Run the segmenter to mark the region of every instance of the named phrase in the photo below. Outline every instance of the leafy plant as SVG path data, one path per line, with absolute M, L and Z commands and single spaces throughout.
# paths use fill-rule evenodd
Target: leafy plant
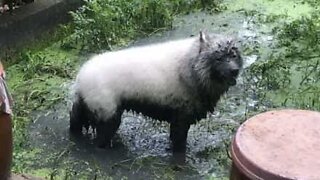
M 217 11 L 222 0 L 216 0 L 212 1 L 204 0 L 199 1 L 195 0 L 183 1 L 185 0 L 174 0 L 170 1 L 164 0 L 144 0 L 138 1 L 128 0 L 93 0 L 91 1 L 86 1 L 85 5 L 75 12 L 71 12 L 74 23 L 74 32 L 69 41 L 64 43 L 65 44 L 76 46 L 80 45 L 81 49 L 93 52 L 104 49 L 111 50 L 116 46 L 121 46 L 132 40 L 133 38 L 165 29 L 171 28 L 174 16 L 181 13 L 185 13 L 193 10 L 202 8 L 208 10 Z
M 310 17 L 303 17 L 297 20 L 287 23 L 280 27 L 274 29 L 278 40 L 276 45 L 277 51 L 275 49 L 269 57 L 269 60 L 265 62 L 259 62 L 250 67 L 251 76 L 255 76 L 251 80 L 256 82 L 257 89 L 261 89 L 260 93 L 260 97 L 266 97 L 270 99 L 279 106 L 285 106 L 318 110 L 320 110 L 320 99 L 318 95 L 320 86 L 320 23 L 320 16 L 318 12 L 316 12 Z
M 73 35 L 73 39 L 71 39 L 77 43 L 80 43 L 82 49 L 94 50 L 107 48 L 108 49 L 112 49 L 112 45 L 117 44 L 121 44 L 127 41 L 133 37 L 133 25 L 130 14 L 132 14 L 132 9 L 127 1 L 113 0 L 94 0 L 92 1 L 87 1 L 85 6 L 84 6 L 75 12 L 71 12 L 74 21 L 75 31 Z
M 62 64 L 57 63 L 53 61 L 53 58 L 55 58 L 53 54 L 48 55 L 41 53 L 32 53 L 28 51 L 27 52 L 21 53 L 20 59 L 20 65 L 22 66 L 24 74 L 24 78 L 27 79 L 31 79 L 29 78 L 40 76 L 45 74 L 49 74 L 57 76 L 64 78 L 71 78 L 70 71 L 71 71 L 70 66 L 71 63 L 64 57 L 58 57 L 60 58 L 64 58 L 62 62 Z

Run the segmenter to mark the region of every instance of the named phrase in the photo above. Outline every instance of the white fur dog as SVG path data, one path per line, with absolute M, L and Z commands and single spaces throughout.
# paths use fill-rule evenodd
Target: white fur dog
M 184 153 L 186 149 L 186 141 L 188 130 L 191 124 L 205 117 L 208 111 L 212 111 L 220 97 L 228 88 L 236 83 L 236 79 L 242 66 L 242 59 L 232 39 L 219 35 L 208 34 L 200 32 L 200 35 L 195 37 L 146 46 L 133 48 L 112 52 L 108 52 L 95 56 L 83 65 L 78 74 L 75 85 L 75 93 L 76 97 L 70 115 L 70 131 L 75 134 L 82 133 L 82 128 L 91 126 L 96 128 L 99 146 L 106 147 L 120 125 L 122 111 L 131 109 L 156 119 L 169 121 L 170 125 L 170 138 L 173 144 L 173 153 Z

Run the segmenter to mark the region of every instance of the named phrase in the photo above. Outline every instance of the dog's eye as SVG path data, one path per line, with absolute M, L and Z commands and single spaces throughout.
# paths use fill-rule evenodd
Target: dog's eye
M 236 58 L 237 57 L 237 53 L 235 52 L 230 52 L 229 55 L 229 57 L 234 58 Z

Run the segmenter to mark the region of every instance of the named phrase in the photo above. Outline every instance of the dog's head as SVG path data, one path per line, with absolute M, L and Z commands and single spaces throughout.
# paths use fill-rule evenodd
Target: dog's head
M 237 48 L 233 39 L 224 36 L 204 33 L 205 32 L 200 32 L 199 38 L 200 44 L 199 49 L 198 64 L 202 75 L 209 79 L 219 83 L 224 84 L 231 86 L 236 84 L 236 79 L 242 67 L 243 62 L 240 53 Z

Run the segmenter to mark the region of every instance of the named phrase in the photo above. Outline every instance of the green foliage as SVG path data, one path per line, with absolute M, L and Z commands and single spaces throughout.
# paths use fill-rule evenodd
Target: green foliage
M 71 12 L 74 22 L 74 33 L 68 43 L 75 47 L 80 44 L 81 48 L 90 51 L 98 51 L 102 49 L 112 50 L 114 46 L 120 46 L 125 44 L 134 38 L 161 30 L 171 28 L 174 16 L 177 14 L 184 13 L 197 9 L 203 8 L 208 10 L 217 11 L 221 0 L 216 0 L 212 1 L 204 0 L 199 1 L 195 0 L 186 1 L 184 0 L 175 0 L 171 1 L 163 0 L 144 0 L 138 1 L 128 0 L 94 0 L 85 2 L 87 3 L 81 8 L 75 12 Z
M 222 5 L 223 0 L 172 0 L 171 3 L 172 4 L 173 12 L 180 13 L 188 13 L 199 9 L 208 11 L 209 12 L 219 12 L 226 9 L 227 8 Z
M 63 87 L 63 82 L 67 82 L 69 78 L 74 76 L 75 67 L 79 59 L 70 51 L 67 53 L 53 47 L 38 51 L 35 50 L 22 52 L 21 54 L 15 56 L 15 62 L 19 62 L 6 69 L 9 88 L 14 100 L 13 113 L 14 111 L 13 122 L 14 147 L 13 162 L 13 172 L 24 172 L 34 164 L 38 154 L 40 151 L 29 148 L 28 132 L 26 131 L 29 124 L 32 119 L 32 112 L 43 109 L 48 109 L 58 102 L 61 102 L 65 97 L 67 89 Z
M 136 1 L 135 1 L 130 4 L 133 6 L 133 11 L 132 16 L 135 27 L 136 25 L 135 30 L 139 33 L 150 33 L 159 29 L 164 28 L 170 28 L 172 25 L 173 18 L 171 10 L 170 3 L 169 3 L 164 0 L 142 0 L 138 2 Z
M 276 47 L 277 49 L 269 56 L 269 60 L 265 62 L 259 62 L 250 67 L 250 72 L 255 78 L 251 79 L 255 81 L 257 87 L 262 90 L 260 93 L 260 97 L 271 99 L 277 106 L 285 106 L 308 109 L 320 110 L 320 100 L 319 96 L 320 80 L 320 22 L 319 13 L 315 13 L 310 17 L 303 17 L 297 20 L 285 24 L 281 27 L 275 28 L 273 31 L 277 33 L 278 41 Z
M 73 17 L 74 21 L 75 31 L 72 41 L 74 41 L 81 44 L 82 48 L 90 50 L 101 49 L 105 48 L 109 49 L 113 48 L 111 46 L 115 44 L 120 44 L 127 41 L 132 38 L 134 32 L 132 18 L 132 9 L 127 1 L 109 0 L 94 0 L 92 1 L 87 1 L 85 6 L 76 11 L 71 13 Z
M 49 74 L 54 76 L 58 76 L 62 78 L 71 78 L 70 74 L 71 70 L 70 68 L 72 63 L 65 58 L 61 62 L 62 64 L 55 63 L 52 58 L 60 58 L 58 57 L 53 57 L 56 55 L 52 54 L 47 55 L 43 53 L 36 53 L 26 52 L 21 54 L 19 58 L 21 63 L 20 64 L 22 67 L 24 75 L 24 79 L 29 79 L 33 77 L 40 76 L 44 76 L 42 75 Z
M 150 33 L 158 29 L 170 27 L 172 22 L 172 16 L 170 13 L 169 3 L 163 0 L 148 0 L 136 1 L 114 0 L 95 0 L 91 1 L 87 1 L 85 5 L 75 12 L 70 13 L 73 15 L 75 31 L 72 41 L 80 44 L 82 49 L 86 49 L 90 51 L 94 51 L 104 49 L 111 49 L 115 45 L 119 46 L 123 45 L 135 37 L 146 33 Z

